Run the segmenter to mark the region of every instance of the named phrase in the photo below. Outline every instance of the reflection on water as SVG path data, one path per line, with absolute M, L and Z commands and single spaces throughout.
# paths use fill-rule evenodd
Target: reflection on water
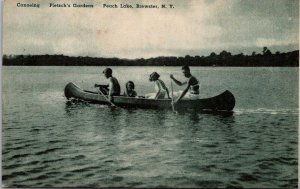
M 255 162 L 259 161 L 268 162 L 276 157 L 286 159 L 287 151 L 272 151 L 272 143 L 267 143 L 275 136 L 282 136 L 280 132 L 273 130 L 272 134 L 263 127 L 251 123 L 251 115 L 247 114 L 237 118 L 234 113 L 228 114 L 205 114 L 197 112 L 183 112 L 176 114 L 169 110 L 116 109 L 96 104 L 81 103 L 66 104 L 66 112 L 75 117 L 83 110 L 89 112 L 88 116 L 96 116 L 100 122 L 105 120 L 109 123 L 96 123 L 96 138 L 102 138 L 109 147 L 103 153 L 109 158 L 105 160 L 110 174 L 115 175 L 107 186 L 173 186 L 194 187 L 209 186 L 220 187 L 233 186 L 237 187 L 244 186 L 259 186 L 254 184 L 267 182 L 271 174 L 280 175 L 281 169 L 267 167 Z M 271 113 L 270 118 L 259 119 L 262 125 L 269 125 L 273 118 Z M 292 149 L 286 149 L 293 157 L 296 162 L 297 155 Z M 294 164 L 289 165 L 279 159 L 278 168 L 282 166 L 293 166 Z M 281 127 L 280 130 L 291 130 L 291 127 Z M 264 133 L 269 133 L 262 138 L 256 136 Z M 287 182 L 296 184 L 295 180 L 287 179 Z M 286 186 L 279 181 L 274 185 Z M 294 133 L 291 142 L 298 137 Z M 118 171 L 114 172 L 114 166 L 119 167 Z M 231 175 L 229 180 L 223 179 Z M 291 175 L 296 172 L 290 171 Z

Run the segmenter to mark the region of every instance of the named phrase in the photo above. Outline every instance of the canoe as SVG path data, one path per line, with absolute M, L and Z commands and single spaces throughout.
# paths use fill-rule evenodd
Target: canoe
M 216 96 L 209 98 L 200 99 L 192 100 L 188 100 L 184 99 L 179 101 L 176 105 L 175 109 L 182 109 L 186 110 L 190 109 L 192 110 L 215 111 L 232 111 L 235 105 L 235 99 L 233 95 L 230 91 L 226 90 L 226 91 Z M 129 97 L 121 96 L 114 96 L 114 104 L 120 107 L 136 108 L 159 109 L 172 109 L 171 103 L 171 99 L 148 99 L 140 97 L 138 98 Z M 65 97 L 68 99 L 72 98 L 85 101 L 92 103 L 105 104 L 109 104 L 105 98 L 100 94 L 96 92 L 91 91 L 83 90 L 73 83 L 72 82 L 67 84 L 64 90 Z

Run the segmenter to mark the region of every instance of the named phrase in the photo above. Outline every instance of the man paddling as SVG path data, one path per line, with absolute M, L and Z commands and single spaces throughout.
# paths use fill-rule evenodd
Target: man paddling
M 179 82 L 181 81 L 176 80 L 172 74 L 170 74 L 170 78 L 178 85 L 180 86 L 188 84 L 184 91 L 180 94 L 179 93 L 179 97 L 173 102 L 175 104 L 181 99 L 184 97 L 190 99 L 198 99 L 199 97 L 199 81 L 191 74 L 190 69 L 187 65 L 186 65 L 182 67 L 182 72 L 185 77 L 189 79 L 188 80 L 184 82 Z
M 112 101 L 113 101 L 113 96 L 120 96 L 120 86 L 118 80 L 114 77 L 112 75 L 112 69 L 110 68 L 106 68 L 103 72 L 103 73 L 108 80 L 109 80 L 109 84 L 107 85 L 102 85 L 96 84 L 93 86 L 98 87 L 99 87 L 99 89 L 104 95 L 108 95 L 109 100 Z

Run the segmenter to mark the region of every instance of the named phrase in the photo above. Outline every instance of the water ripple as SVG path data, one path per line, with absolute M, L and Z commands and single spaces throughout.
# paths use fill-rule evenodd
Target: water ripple
M 47 154 L 58 150 L 62 150 L 65 148 L 50 148 L 52 149 L 48 149 L 44 150 L 34 153 L 34 155 L 40 155 Z
M 62 95 L 66 82 L 84 80 L 83 87 L 91 87 L 91 82 L 99 82 L 99 76 L 95 73 L 96 67 L 5 67 L 5 76 L 4 91 L 6 99 L 3 104 L 3 146 L 2 150 L 3 182 L 4 186 L 41 187 L 146 187 L 194 187 L 234 188 L 281 187 L 292 188 L 297 186 L 298 164 L 298 89 L 298 69 L 291 69 L 286 76 L 281 73 L 282 68 L 271 68 L 272 74 L 266 74 L 267 68 L 258 69 L 240 68 L 217 68 L 193 68 L 206 86 L 203 93 L 214 94 L 221 82 L 232 84 L 232 91 L 236 97 L 236 107 L 233 114 L 227 116 L 192 112 L 174 114 L 171 108 L 165 111 L 157 110 L 125 109 L 112 109 L 108 106 L 87 103 L 67 102 Z M 145 68 L 116 67 L 113 71 L 130 73 L 119 79 L 123 87 L 128 79 L 134 79 L 139 95 L 149 90 L 149 83 L 146 78 Z M 167 69 L 179 73 L 178 68 L 155 67 L 154 70 L 164 74 Z M 253 74 L 258 71 L 258 79 L 254 77 L 246 81 L 239 79 Z M 252 83 L 268 80 L 260 90 Z M 281 96 L 273 90 L 275 85 L 287 94 Z M 295 77 L 294 84 L 286 80 L 292 73 Z M 215 77 L 206 77 L 207 72 Z M 88 73 L 82 75 L 82 69 Z M 14 93 L 17 89 L 21 93 Z

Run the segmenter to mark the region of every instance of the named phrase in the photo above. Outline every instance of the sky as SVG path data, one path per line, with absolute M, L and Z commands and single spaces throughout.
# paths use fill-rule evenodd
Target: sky
M 299 49 L 299 0 L 293 0 L 174 0 L 84 0 L 50 0 L 27 0 L 26 3 L 39 3 L 41 8 L 29 8 L 17 7 L 17 3 L 26 1 L 12 0 L 5 0 L 3 11 L 3 54 L 33 54 L 60 54 L 72 56 L 113 57 L 134 59 L 135 58 L 147 58 L 161 56 L 207 56 L 212 52 L 219 53 L 223 50 L 236 54 L 240 53 L 249 54 L 253 52 L 261 53 L 265 45 L 274 53 L 277 51 L 286 52 Z M 103 4 L 119 4 L 133 4 L 154 4 L 158 6 L 172 4 L 175 8 L 142 9 L 103 8 Z M 93 4 L 95 8 L 55 8 L 49 7 L 49 3 Z

